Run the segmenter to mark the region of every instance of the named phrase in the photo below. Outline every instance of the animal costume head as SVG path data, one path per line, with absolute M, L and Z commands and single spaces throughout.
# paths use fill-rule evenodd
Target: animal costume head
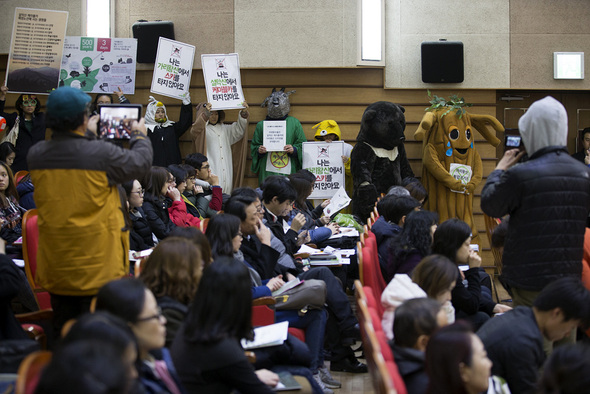
M 314 136 L 315 140 L 322 141 L 328 135 L 332 134 L 336 136 L 335 140 L 340 142 L 341 138 L 341 132 L 339 127 L 337 123 L 333 120 L 325 120 L 313 126 L 312 129 L 316 129 L 317 128 L 316 132 Z
M 288 96 L 297 91 L 293 90 L 285 93 L 285 88 L 283 87 L 278 91 L 274 87 L 269 97 L 265 98 L 260 107 L 268 106 L 267 119 L 273 119 L 280 120 L 285 119 L 288 115 L 290 111 L 290 102 Z
M 160 125 L 163 127 L 171 126 L 174 122 L 169 120 L 167 115 L 166 108 L 162 102 L 156 100 L 153 96 L 149 96 L 149 102 L 146 109 L 145 120 L 146 127 Z M 155 120 L 155 113 L 158 108 L 163 108 L 165 113 L 166 118 L 164 122 L 158 121 Z
M 542 148 L 549 146 L 564 146 L 567 144 L 568 124 L 567 114 L 563 105 L 552 97 L 548 96 L 533 103 L 524 115 L 520 118 L 518 123 L 524 146 L 529 156 L 533 155 L 537 151 Z
M 360 131 L 357 137 L 357 142 L 364 142 L 376 148 L 382 148 L 387 150 L 391 150 L 403 143 L 405 139 L 404 132 L 406 124 L 404 113 L 405 109 L 401 106 L 390 102 L 382 101 L 378 101 L 368 106 L 365 111 L 362 118 Z

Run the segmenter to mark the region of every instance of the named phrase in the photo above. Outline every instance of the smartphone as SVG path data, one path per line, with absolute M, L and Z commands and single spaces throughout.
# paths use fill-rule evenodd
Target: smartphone
M 130 140 L 131 128 L 133 121 L 139 121 L 141 117 L 142 105 L 138 104 L 106 104 L 104 105 L 99 105 L 98 109 L 100 118 L 99 123 L 99 138 L 110 140 Z
M 518 148 L 520 149 L 522 145 L 522 140 L 521 136 L 517 135 L 506 135 L 505 140 L 505 146 L 507 149 Z

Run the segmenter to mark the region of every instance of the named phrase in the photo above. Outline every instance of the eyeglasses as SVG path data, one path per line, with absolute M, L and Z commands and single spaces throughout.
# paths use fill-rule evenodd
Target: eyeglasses
M 243 237 L 243 234 L 240 230 L 237 235 L 237 236 L 242 237 Z
M 175 178 L 171 178 L 173 179 L 169 179 L 168 178 L 167 183 L 175 183 Z
M 133 191 L 130 193 L 135 193 L 141 196 L 145 194 L 143 193 L 146 192 L 142 189 L 139 190 L 135 192 Z
M 160 320 L 163 316 L 162 311 L 160 307 L 157 308 L 157 313 L 154 315 L 143 318 L 140 318 L 136 320 L 137 323 L 142 322 L 148 321 L 153 319 Z
M 37 104 L 37 100 L 35 99 L 31 99 L 33 100 L 23 100 L 22 105 L 25 106 L 36 106 Z
M 264 213 L 264 209 L 262 204 L 256 206 L 258 214 L 259 213 Z

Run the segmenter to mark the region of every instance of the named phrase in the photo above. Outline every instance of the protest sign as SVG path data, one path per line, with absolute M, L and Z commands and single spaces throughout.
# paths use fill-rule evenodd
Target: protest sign
M 124 94 L 134 94 L 136 67 L 137 39 L 131 38 L 106 38 L 67 36 L 64 42 L 64 49 L 60 74 L 60 85 L 75 87 L 89 93 L 101 93 L 110 94 L 121 88 Z
M 47 94 L 58 87 L 63 46 L 69 12 L 22 8 L 16 7 L 15 13 L 11 43 L 8 61 L 5 84 L 12 93 L 30 93 Z
M 195 47 L 191 45 L 168 39 L 163 37 L 159 37 L 159 41 L 152 82 L 150 92 L 182 100 L 189 90 L 194 58 Z
M 286 144 L 286 121 L 284 120 L 275 121 L 265 120 L 263 123 L 263 146 L 266 148 L 267 152 L 277 151 L 279 152 L 283 151 Z
M 208 102 L 212 104 L 212 110 L 235 109 L 243 108 L 242 103 L 245 101 L 242 89 L 238 53 L 231 54 L 205 54 L 201 55 L 204 79 L 207 97 Z
M 331 143 L 323 142 L 305 142 L 302 144 L 303 148 L 303 167 L 311 172 L 316 176 L 316 180 L 313 191 L 309 198 L 316 199 L 331 198 L 345 183 L 344 165 L 342 159 L 344 144 L 340 141 L 336 141 Z

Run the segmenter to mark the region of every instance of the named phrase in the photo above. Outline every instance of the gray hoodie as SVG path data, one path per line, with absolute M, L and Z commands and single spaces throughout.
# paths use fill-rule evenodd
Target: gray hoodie
M 549 146 L 567 146 L 568 123 L 567 114 L 563 105 L 551 96 L 548 96 L 533 103 L 524 115 L 520 118 L 518 123 L 521 136 L 528 155 L 531 156 L 540 149 Z

